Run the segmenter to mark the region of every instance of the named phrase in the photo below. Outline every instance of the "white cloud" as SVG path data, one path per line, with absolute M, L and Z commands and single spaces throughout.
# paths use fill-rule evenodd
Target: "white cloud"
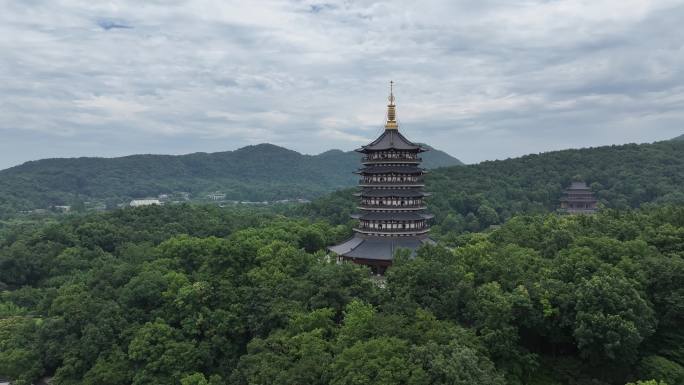
M 0 130 L 7 145 L 0 168 L 40 155 L 40 143 L 29 153 L 20 148 L 28 133 L 55 137 L 44 148 L 46 156 L 97 155 L 105 147 L 108 155 L 142 152 L 168 153 L 225 150 L 260 142 L 272 142 L 312 154 L 336 147 L 350 150 L 379 132 L 385 112 L 387 81 L 396 80 L 401 126 L 413 140 L 427 142 L 469 162 L 566 147 L 662 139 L 682 133 L 684 91 L 684 1 L 603 0 L 579 1 L 370 1 L 222 1 L 216 0 L 132 1 L 37 0 L 29 2 L 0 2 Z M 77 146 L 100 141 L 102 146 Z

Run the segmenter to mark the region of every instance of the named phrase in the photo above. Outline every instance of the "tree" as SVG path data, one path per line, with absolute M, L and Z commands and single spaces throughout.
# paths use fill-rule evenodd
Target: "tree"
M 83 376 L 83 385 L 123 385 L 130 384 L 133 376 L 132 367 L 131 363 L 125 353 L 116 345 L 110 352 L 101 354 L 94 366 Z
M 631 282 L 624 278 L 617 272 L 596 274 L 582 283 L 577 292 L 576 319 L 574 333 L 580 353 L 588 359 L 632 363 L 637 359 L 639 346 L 644 339 L 652 334 L 655 329 L 654 312 L 633 286 Z
M 638 371 L 641 378 L 651 378 L 672 384 L 684 384 L 684 367 L 673 361 L 661 356 L 653 355 L 642 358 L 642 359 L 638 366 Z
M 179 379 L 185 374 L 191 373 L 199 366 L 202 356 L 201 352 L 193 342 L 184 340 L 179 332 L 168 325 L 163 320 L 159 319 L 154 322 L 148 322 L 136 332 L 131 341 L 128 350 L 128 355 L 135 365 L 136 369 L 133 379 L 133 385 L 140 385 L 144 384 L 159 385 L 179 384 Z
M 18 317 L 10 317 L 8 318 L 0 318 L 0 377 L 6 377 L 14 379 L 17 385 L 29 385 L 43 374 L 43 362 L 35 340 L 36 322 L 30 318 Z
M 332 373 L 331 385 L 350 385 L 365 384 L 388 385 L 411 385 L 428 384 L 428 378 L 421 366 L 411 360 L 409 347 L 406 341 L 390 337 L 384 337 L 364 341 L 360 341 L 342 351 L 334 360 L 331 367 Z
M 491 361 L 480 352 L 473 348 L 462 345 L 457 341 L 452 341 L 442 346 L 432 342 L 422 346 L 414 347 L 412 354 L 421 365 L 429 379 L 428 383 L 434 385 L 469 385 L 474 384 L 505 385 L 504 377 L 498 372 Z

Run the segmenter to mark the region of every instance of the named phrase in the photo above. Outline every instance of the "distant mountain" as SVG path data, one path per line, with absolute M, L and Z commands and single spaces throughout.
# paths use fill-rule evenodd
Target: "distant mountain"
M 636 144 L 616 145 L 582 149 L 574 149 L 527 155 L 519 158 L 484 162 L 471 166 L 442 168 L 429 174 L 427 181 L 429 191 L 433 193 L 430 204 L 438 217 L 448 213 L 460 213 L 464 218 L 474 212 L 481 225 L 497 224 L 515 214 L 548 212 L 557 209 L 562 192 L 577 176 L 590 185 L 602 207 L 621 209 L 638 207 L 647 202 L 683 204 L 684 200 L 684 141 L 663 141 L 650 144 Z
M 422 165 L 426 168 L 430 169 L 453 166 L 464 165 L 464 163 L 445 152 L 434 148 L 424 143 L 419 143 L 424 147 L 428 148 L 430 150 L 422 155 L 423 161 Z
M 220 191 L 226 194 L 226 199 L 245 200 L 273 200 L 289 198 L 312 198 L 337 189 L 354 185 L 359 177 L 352 172 L 359 167 L 360 154 L 353 151 L 330 150 L 318 155 L 304 155 L 292 150 L 269 144 L 259 144 L 232 151 L 213 153 L 197 153 L 177 156 L 167 155 L 137 155 L 115 158 L 58 158 L 27 162 L 21 165 L 0 171 L 0 213 L 48 207 L 54 205 L 67 205 L 86 200 L 108 200 L 114 203 L 138 197 L 155 196 L 176 191 L 188 192 L 195 196 L 204 196 L 207 192 Z M 463 164 L 459 160 L 439 150 L 434 150 L 423 154 L 424 167 L 431 168 Z
M 677 141 L 684 141 L 684 134 L 682 135 L 681 135 L 670 140 Z
M 436 216 L 432 234 L 459 233 L 466 231 L 479 231 L 504 222 L 515 215 L 554 212 L 558 207 L 563 191 L 577 176 L 587 182 L 600 202 L 601 207 L 619 209 L 639 207 L 647 203 L 684 205 L 684 140 L 678 141 L 665 141 L 648 144 L 629 144 L 580 149 L 572 149 L 535 154 L 510 159 L 482 162 L 478 164 L 435 169 L 426 176 L 426 189 L 433 194 L 428 199 L 429 210 Z M 355 206 L 356 199 L 347 191 L 340 191 L 316 200 L 310 205 L 301 208 L 308 216 L 331 219 L 337 223 L 346 223 Z M 630 231 L 625 228 L 615 231 Z

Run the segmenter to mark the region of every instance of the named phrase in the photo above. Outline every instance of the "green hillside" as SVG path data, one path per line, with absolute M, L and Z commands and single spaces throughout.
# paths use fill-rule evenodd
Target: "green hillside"
M 431 171 L 427 176 L 427 190 L 433 193 L 429 201 L 430 210 L 436 215 L 434 233 L 439 234 L 479 231 L 504 222 L 515 214 L 526 213 L 545 213 L 556 210 L 563 190 L 576 177 L 583 179 L 591 186 L 603 207 L 618 208 L 639 207 L 645 203 L 684 203 L 684 141 L 667 141 L 650 144 L 631 144 L 567 150 L 524 156 L 519 158 L 484 162 L 474 165 L 442 168 Z M 314 201 L 311 205 L 302 208 L 306 214 L 316 217 L 333 218 L 339 222 L 345 222 L 354 206 L 354 199 L 349 191 L 335 193 Z
M 0 172 L 0 215 L 19 210 L 28 210 L 56 205 L 68 205 L 78 201 L 94 199 L 107 200 L 119 203 L 129 199 L 150 196 L 177 191 L 190 192 L 195 198 L 209 192 L 220 191 L 226 193 L 226 199 L 259 201 L 292 198 L 312 198 L 337 189 L 354 185 L 358 177 L 351 172 L 359 167 L 359 154 L 353 151 L 347 152 L 332 150 L 314 156 L 306 155 L 270 144 L 245 147 L 234 151 L 214 153 L 198 153 L 178 156 L 164 155 L 138 155 L 116 158 L 85 158 L 47 159 L 29 162 Z M 424 166 L 430 168 L 455 165 L 461 162 L 445 153 L 437 150 L 426 153 Z
M 160 384 L 186 385 L 339 384 L 610 385 L 654 379 L 670 385 L 684 383 L 684 295 L 681 284 L 684 276 L 684 141 L 560 151 L 465 166 L 435 169 L 429 174 L 430 210 L 438 215 L 434 235 L 442 243 L 421 249 L 414 260 L 399 253 L 381 288 L 362 266 L 336 263 L 326 257 L 325 247 L 349 236 L 348 215 L 355 205 L 349 189 L 337 191 L 308 205 L 286 208 L 198 205 L 175 205 L 123 209 L 100 214 L 61 216 L 52 222 L 15 220 L 0 226 L 0 375 L 27 385 L 46 375 L 56 384 Z M 576 175 L 588 180 L 605 207 L 594 216 L 553 216 L 562 189 Z M 328 162 L 344 159 L 345 153 L 334 151 L 320 156 Z M 296 162 L 300 155 L 285 150 L 278 159 Z M 322 220 L 302 220 L 302 213 Z

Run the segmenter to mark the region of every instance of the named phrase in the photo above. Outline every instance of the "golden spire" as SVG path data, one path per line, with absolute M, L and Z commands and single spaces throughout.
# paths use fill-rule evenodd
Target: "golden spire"
M 390 94 L 388 99 L 389 101 L 387 113 L 387 121 L 385 125 L 385 129 L 398 129 L 398 125 L 396 119 L 396 107 L 394 103 L 395 99 L 393 93 L 393 81 L 390 81 Z

